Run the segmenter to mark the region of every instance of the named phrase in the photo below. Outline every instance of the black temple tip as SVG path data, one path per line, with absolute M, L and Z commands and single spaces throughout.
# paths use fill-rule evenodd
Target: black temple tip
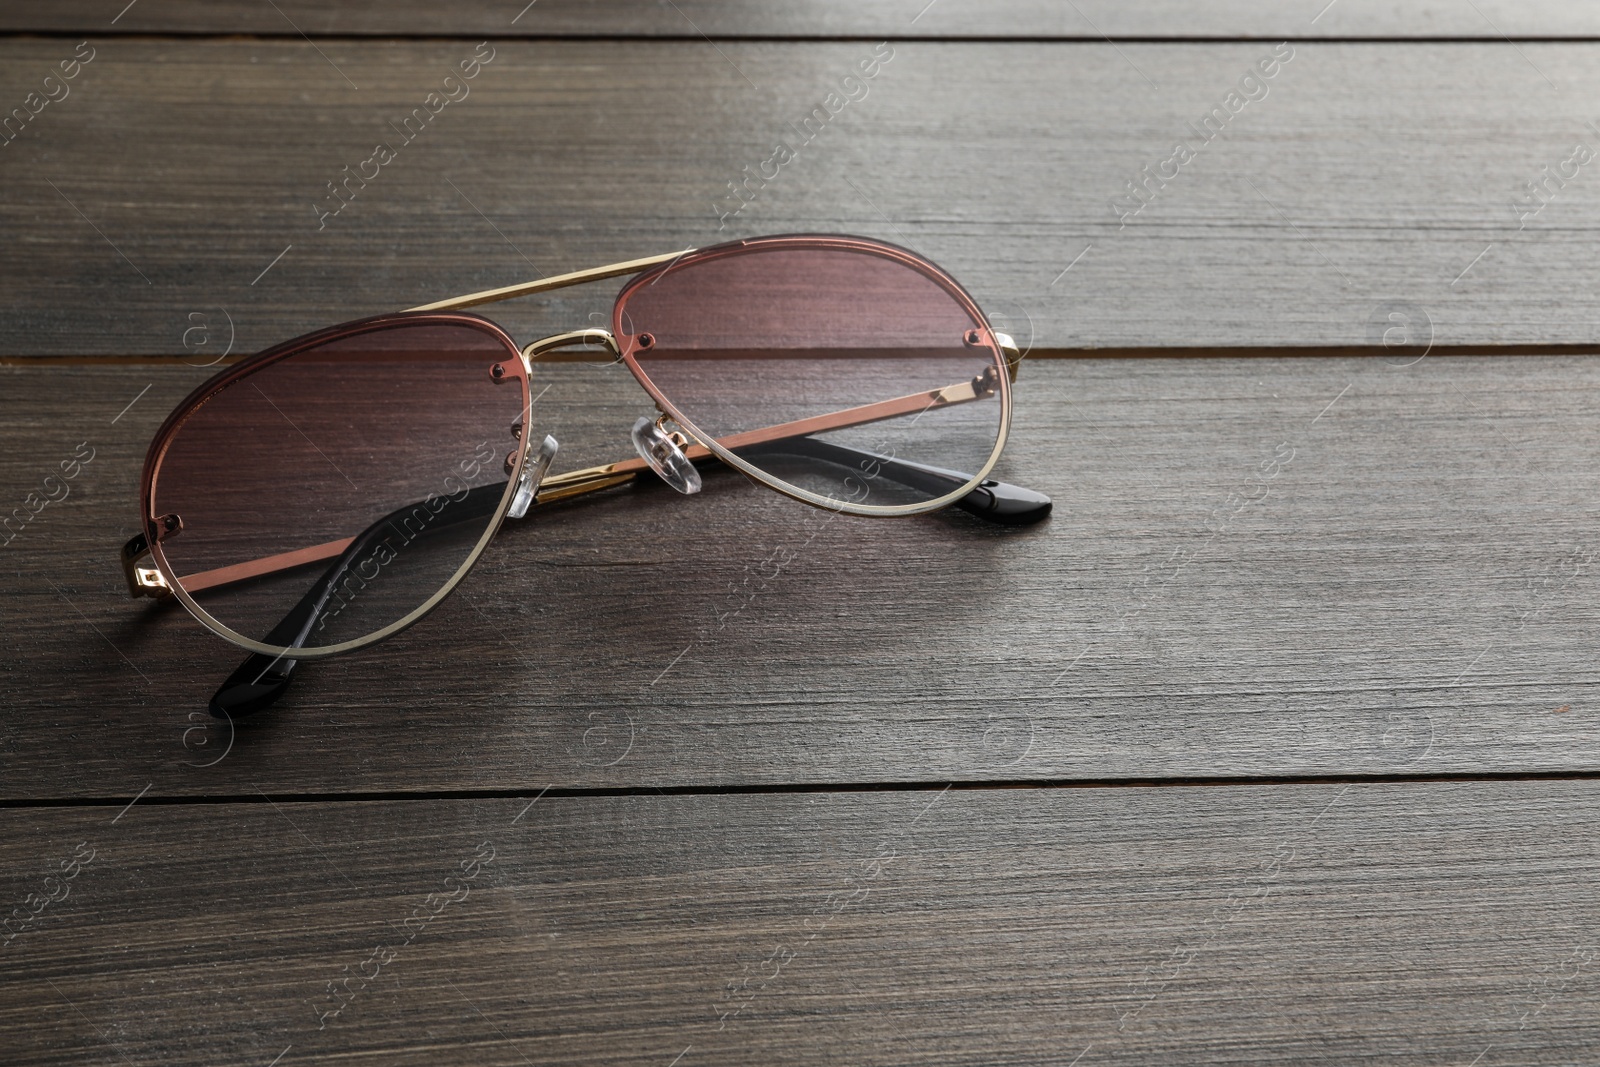
M 288 690 L 297 661 L 253 653 L 233 672 L 212 697 L 209 704 L 210 714 L 218 718 L 238 717 L 259 712 L 273 705 Z
M 982 482 L 964 497 L 956 502 L 955 506 L 985 520 L 1002 525 L 1027 525 L 1041 521 L 1050 514 L 1053 506 L 1051 499 L 1046 495 L 1008 483 L 990 479 Z

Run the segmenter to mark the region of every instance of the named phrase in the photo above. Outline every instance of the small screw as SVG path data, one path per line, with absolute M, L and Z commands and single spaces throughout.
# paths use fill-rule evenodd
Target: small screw
M 507 371 L 503 363 L 497 363 L 491 366 L 489 373 L 491 380 L 497 383 L 503 382 L 507 376 Z
M 637 338 L 637 348 L 643 350 L 653 348 L 655 344 L 655 339 L 653 335 L 649 333 L 640 333 Z
M 979 346 L 983 344 L 983 337 L 982 332 L 976 329 L 970 329 L 964 335 L 964 342 L 969 346 Z

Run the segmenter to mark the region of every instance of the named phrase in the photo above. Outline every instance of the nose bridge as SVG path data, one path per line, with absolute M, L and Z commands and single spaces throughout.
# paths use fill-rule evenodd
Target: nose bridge
M 530 364 L 538 359 L 542 354 L 564 348 L 581 347 L 602 347 L 608 349 L 614 357 L 621 358 L 620 349 L 613 335 L 607 330 L 599 328 L 586 328 L 540 338 L 525 345 L 522 350 L 522 355 Z
M 649 468 L 680 493 L 693 494 L 701 489 L 701 479 L 699 473 L 683 450 L 688 441 L 681 434 L 669 433 L 662 426 L 665 416 L 655 420 L 641 416 L 632 429 L 631 436 L 637 452 Z M 586 328 L 540 338 L 525 345 L 521 352 L 530 372 L 533 364 L 545 353 L 575 347 L 606 348 L 616 359 L 621 360 L 620 346 L 610 331 L 599 328 Z M 524 504 L 513 517 L 519 517 L 526 508 Z M 548 439 L 551 454 L 554 450 L 554 441 Z M 544 471 L 541 467 L 537 477 L 542 480 Z M 516 503 L 523 503 L 520 492 Z M 544 466 L 549 462 L 546 456 Z

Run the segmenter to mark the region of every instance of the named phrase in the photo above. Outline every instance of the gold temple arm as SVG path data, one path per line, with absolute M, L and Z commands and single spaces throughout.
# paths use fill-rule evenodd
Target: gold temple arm
M 984 376 L 941 388 L 718 438 L 718 443 L 729 450 L 779 440 L 865 424 L 987 397 L 993 394 L 992 370 Z M 339 556 L 354 539 L 346 538 L 183 576 L 183 588 L 191 594 L 235 582 Z M 634 458 L 550 476 L 540 482 L 534 505 L 550 503 L 625 484 L 649 468 L 642 458 Z M 142 534 L 124 546 L 123 559 L 131 596 L 163 597 L 171 592 L 159 571 L 136 563 L 150 552 Z M 696 442 L 683 450 L 690 460 L 716 458 L 710 449 Z
M 718 443 L 729 450 L 831 430 L 865 424 L 912 413 L 969 401 L 991 395 L 992 390 L 976 385 L 980 379 L 838 412 L 717 438 Z M 649 468 L 642 458 L 630 459 L 546 477 L 541 483 L 535 503 L 540 504 L 568 498 L 623 484 Z M 716 458 L 709 448 L 695 442 L 682 450 L 689 460 Z

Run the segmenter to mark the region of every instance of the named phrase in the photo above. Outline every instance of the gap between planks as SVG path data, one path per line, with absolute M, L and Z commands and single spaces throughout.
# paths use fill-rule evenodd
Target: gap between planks
M 1357 358 L 1396 354 L 1410 355 L 1422 346 L 1385 347 L 1353 345 L 1347 346 L 1139 347 L 1117 348 L 1034 348 L 1025 353 L 1025 360 L 1084 359 L 1108 360 L 1123 359 Z M 26 355 L 0 356 L 0 367 L 79 366 L 194 366 L 189 355 Z M 1504 344 L 1433 345 L 1420 353 L 1437 357 L 1476 356 L 1571 356 L 1600 354 L 1600 343 Z M 540 355 L 539 363 L 589 363 L 595 358 L 592 353 L 581 351 L 562 351 Z M 221 360 L 215 366 L 230 366 L 250 357 L 246 354 Z
M 1041 791 L 1178 788 L 1252 788 L 1271 786 L 1385 785 L 1557 781 L 1600 781 L 1600 771 L 1567 771 L 1450 772 L 1438 774 L 1396 773 L 1271 776 L 1194 776 L 1179 778 L 1032 779 L 1000 780 L 759 784 L 723 786 L 700 785 L 617 787 L 545 787 L 533 795 L 525 788 L 476 790 L 376 791 L 338 793 L 228 794 L 116 797 L 29 798 L 0 800 L 0 811 L 14 809 L 131 807 L 135 801 L 144 806 L 216 806 L 240 804 L 321 804 L 339 802 L 371 803 L 541 798 L 562 799 L 653 797 L 662 796 L 705 797 L 749 795 L 980 792 L 1004 790 L 1037 790 Z

